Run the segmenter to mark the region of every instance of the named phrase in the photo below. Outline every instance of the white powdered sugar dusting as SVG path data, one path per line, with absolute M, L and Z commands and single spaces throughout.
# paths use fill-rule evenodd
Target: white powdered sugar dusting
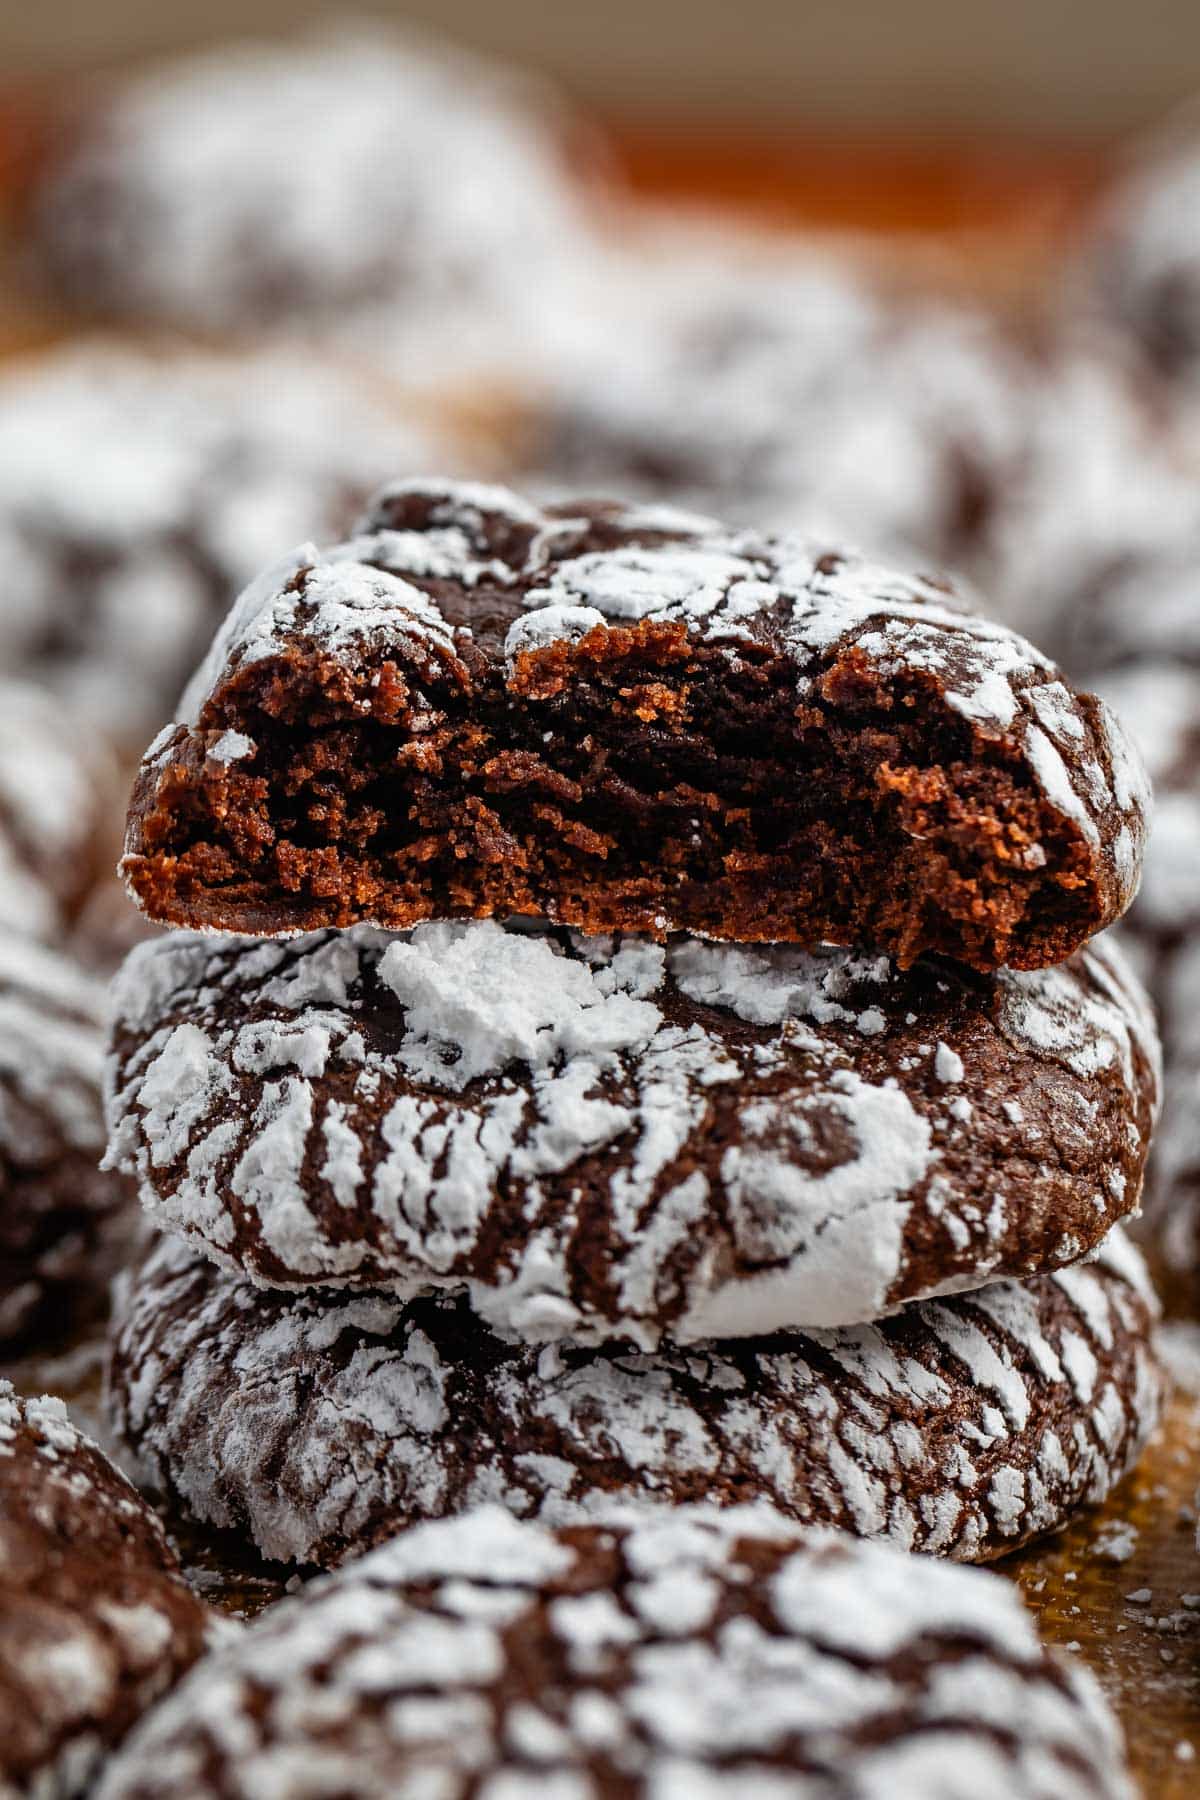
M 507 933 L 494 926 L 433 924 L 391 943 L 380 961 L 379 976 L 405 1007 L 406 1037 L 400 1060 L 413 1077 L 459 1091 L 477 1078 L 518 1061 L 537 1071 L 562 1060 L 585 1058 L 599 1066 L 619 1052 L 645 1049 L 663 1021 L 657 1007 L 621 992 L 603 992 L 588 964 L 565 959 L 542 939 Z
M 1011 974 L 1005 983 L 1002 1028 L 1036 1051 L 1065 1063 L 1074 1073 L 1084 1077 L 1106 1067 L 1118 1068 L 1127 1080 L 1139 1058 L 1155 1072 L 1155 1087 L 1161 1086 L 1161 1050 L 1150 1004 L 1118 944 L 1108 937 L 1090 944 L 1085 954 L 1095 985 L 1086 1000 L 1079 994 L 1067 968 Z
M 233 1770 L 248 1791 L 282 1792 L 302 1765 L 307 1785 L 370 1794 L 414 1790 L 448 1793 L 475 1781 L 483 1794 L 581 1800 L 634 1769 L 638 1788 L 670 1799 L 735 1791 L 768 1795 L 849 1791 L 871 1800 L 899 1792 L 886 1771 L 903 1766 L 903 1793 L 973 1788 L 987 1770 L 987 1791 L 1021 1795 L 1052 1790 L 1064 1800 L 1130 1800 L 1119 1730 L 1091 1677 L 1047 1654 L 1011 1586 L 977 1571 L 925 1568 L 888 1550 L 817 1531 L 798 1534 L 768 1507 L 684 1508 L 663 1521 L 611 1511 L 570 1543 L 485 1505 L 465 1519 L 438 1523 L 390 1543 L 280 1605 L 189 1678 L 107 1770 L 97 1800 L 119 1800 L 165 1769 L 182 1788 Z M 616 1575 L 649 1567 L 696 1621 L 663 1620 L 645 1583 L 619 1589 Z M 255 1696 L 267 1696 L 272 1731 L 248 1731 Z M 536 1660 L 521 1661 L 525 1644 L 540 1646 Z M 948 1639 L 959 1647 L 953 1660 L 939 1651 Z M 748 1558 L 765 1566 L 754 1581 Z
M 625 1338 L 651 1348 L 663 1334 L 684 1341 L 871 1320 L 908 1300 L 1074 1259 L 1136 1202 L 1146 1128 L 1157 1094 L 1157 1048 L 1143 996 L 1106 945 L 1084 952 L 1066 969 L 997 976 L 966 999 L 941 975 L 902 976 L 886 959 L 841 951 L 585 937 L 487 921 L 422 925 L 396 936 L 365 927 L 278 944 L 174 934 L 135 950 L 115 985 L 107 1166 L 135 1176 L 150 1214 L 224 1264 L 271 1286 L 354 1284 L 405 1293 L 465 1287 L 492 1329 L 530 1341 Z M 1112 1146 L 1121 1177 L 1097 1195 L 1095 1134 L 1084 1123 L 1092 1084 L 1119 1097 Z M 1055 1238 L 1030 1246 L 1010 1188 L 1018 1178 L 1063 1225 Z M 1032 1065 L 1052 1131 L 1010 1111 Z M 996 1146 L 983 1162 L 974 1153 L 983 1130 Z
M 389 1530 L 495 1499 L 517 1516 L 576 1522 L 615 1498 L 659 1509 L 701 1491 L 717 1498 L 762 1497 L 799 1522 L 829 1524 L 936 1555 L 979 1561 L 1058 1525 L 1081 1504 L 1101 1500 L 1131 1464 L 1158 1417 L 1162 1385 L 1150 1342 L 1156 1307 L 1138 1254 L 1116 1237 L 1097 1261 L 1056 1277 L 998 1283 L 974 1293 L 917 1305 L 880 1324 L 642 1352 L 562 1342 L 550 1350 L 481 1338 L 479 1321 L 465 1300 L 263 1294 L 167 1239 L 121 1292 L 117 1309 L 113 1390 L 119 1428 L 149 1480 L 176 1493 L 199 1518 L 249 1532 L 264 1554 L 283 1561 L 338 1563 Z

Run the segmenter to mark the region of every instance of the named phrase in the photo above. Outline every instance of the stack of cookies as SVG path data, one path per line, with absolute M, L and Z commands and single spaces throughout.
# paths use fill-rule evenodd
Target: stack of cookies
M 133 1177 L 163 1237 L 125 1282 L 114 1326 L 110 1390 L 118 1427 L 154 1487 L 280 1562 L 331 1565 L 411 1524 L 489 1501 L 553 1526 L 611 1503 L 772 1502 L 784 1515 L 967 1561 L 997 1556 L 1105 1495 L 1135 1458 L 1158 1414 L 1152 1296 L 1119 1222 L 1136 1209 L 1158 1096 L 1158 1049 L 1143 995 L 1103 932 L 1136 893 L 1148 807 L 1141 765 L 1103 704 L 943 581 L 906 575 L 805 540 L 759 536 L 666 508 L 592 503 L 542 509 L 491 487 L 409 482 L 381 494 L 348 544 L 292 555 L 245 591 L 137 778 L 123 871 L 142 910 L 174 930 L 134 950 L 117 981 L 109 1075 L 109 1165 Z

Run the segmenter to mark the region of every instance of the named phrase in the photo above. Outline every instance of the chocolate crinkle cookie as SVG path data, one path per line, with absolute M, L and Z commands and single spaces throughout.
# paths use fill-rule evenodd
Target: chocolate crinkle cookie
M 24 682 L 0 679 L 0 933 L 16 932 L 43 940 L 62 936 L 81 907 L 99 872 L 103 826 L 115 799 L 116 767 L 110 752 L 56 698 Z
M 1200 997 L 1200 681 L 1197 670 L 1181 662 L 1150 659 L 1105 675 L 1103 688 L 1141 747 L 1155 785 L 1155 816 L 1140 893 L 1121 934 L 1156 1003 L 1161 1023 L 1165 1065 L 1162 1113 L 1154 1138 L 1145 1184 L 1147 1223 L 1169 1266 L 1193 1278 L 1200 1269 Z
M 0 378 L 0 554 L 5 574 L 4 606 L 0 611 L 0 663 L 57 694 L 70 716 L 135 748 L 171 716 L 182 687 L 237 590 L 263 565 L 312 533 L 342 534 L 377 483 L 400 467 L 414 470 L 443 462 L 450 453 L 433 428 L 399 423 L 385 403 L 321 358 L 283 349 L 236 356 L 144 353 L 96 340 L 63 348 L 5 368 Z
M 1200 578 L 1200 455 L 1188 475 L 1195 506 L 1192 528 L 1163 539 L 1154 552 L 1129 556 L 1114 564 L 1092 594 L 1069 610 L 1063 648 L 1073 667 L 1090 669 L 1103 692 L 1109 669 L 1120 674 L 1143 663 L 1173 663 L 1189 671 L 1194 687 L 1200 688 L 1200 608 L 1197 604 L 1197 585 Z
M 334 320 L 355 303 L 385 301 L 427 309 L 515 284 L 514 265 L 525 283 L 585 230 L 567 166 L 575 128 L 556 99 L 534 82 L 413 33 L 329 25 L 284 43 L 227 44 L 81 96 L 45 168 L 29 222 L 39 273 L 75 311 L 225 332 L 284 321 Z
M 0 1382 L 0 1789 L 5 1795 L 74 1796 L 87 1790 L 103 1757 L 203 1651 L 212 1631 L 208 1610 L 186 1585 L 157 1516 L 95 1444 L 74 1427 L 59 1399 L 19 1399 L 8 1382 Z
M 115 1422 L 145 1481 L 195 1518 L 250 1538 L 270 1560 L 331 1566 L 410 1524 L 498 1500 L 514 1513 L 559 1522 L 581 1519 L 611 1498 L 646 1505 L 767 1499 L 799 1523 L 829 1524 L 907 1549 L 969 1561 L 987 1560 L 1066 1523 L 1081 1506 L 1101 1502 L 1134 1462 L 1158 1419 L 1162 1385 L 1151 1342 L 1156 1304 L 1139 1256 L 1117 1232 L 1092 1264 L 911 1307 L 881 1324 L 638 1352 L 618 1346 L 523 1347 L 490 1334 L 461 1299 L 263 1293 L 167 1238 L 121 1285 L 108 1376 Z
M 1047 1651 L 1012 1588 L 984 1572 L 927 1565 L 826 1532 L 800 1533 L 766 1506 L 721 1513 L 699 1507 L 651 1519 L 619 1512 L 589 1527 L 552 1532 L 486 1507 L 465 1518 L 419 1528 L 285 1603 L 200 1667 L 132 1740 L 100 1789 L 100 1800 L 147 1800 L 162 1793 L 163 1771 L 196 1800 L 270 1794 L 406 1795 L 557 1800 L 707 1800 L 753 1794 L 776 1800 L 974 1800 L 984 1792 L 1018 1800 L 1133 1800 L 1118 1728 L 1090 1675 Z
M 652 498 L 679 500 L 738 519 L 852 532 L 854 543 L 958 565 L 977 553 L 1022 463 L 1034 375 L 1026 357 L 985 317 L 965 309 L 901 302 L 831 259 L 748 251 L 733 268 L 730 247 L 718 240 L 694 255 L 677 249 L 662 268 L 643 256 L 628 300 L 594 354 L 579 356 L 554 384 L 528 431 L 529 479 Z
M 1169 380 L 1190 386 L 1200 374 L 1200 190 L 1200 117 L 1194 102 L 1138 151 L 1102 202 L 1087 250 L 1087 272 L 1091 298 L 1101 311 L 1134 336 L 1156 366 Z
M 1176 654 L 1189 631 L 1179 565 L 1200 552 L 1200 489 L 1197 433 L 1129 342 L 1113 332 L 1076 326 L 1043 351 L 1028 412 L 1024 454 L 989 525 L 988 544 L 980 561 L 1006 622 L 1028 633 L 1074 674 L 1090 676 L 1134 657 Z M 1193 606 L 1190 633 L 1194 648 L 1200 649 Z
M 1156 1000 L 1165 1005 L 1166 962 L 1170 955 L 1200 929 L 1200 672 L 1177 661 L 1149 658 L 1101 677 L 1105 697 L 1115 708 L 1143 756 L 1154 783 L 1154 822 L 1137 900 L 1122 928 L 1122 937 L 1136 941 L 1147 962 L 1147 972 Z
M 269 935 L 365 920 L 398 928 L 432 917 L 536 912 L 589 931 L 687 929 L 723 939 L 855 943 L 908 961 L 935 950 L 982 968 L 1055 964 L 1126 909 L 1137 887 L 1148 797 L 1142 767 L 1101 701 L 1077 691 L 1021 637 L 976 615 L 948 583 L 897 573 L 803 541 L 735 532 L 689 515 L 599 503 L 542 510 L 501 489 L 412 482 L 384 492 L 351 542 L 323 553 L 310 547 L 264 574 L 234 606 L 170 728 L 147 751 L 132 802 L 123 871 L 141 907 L 159 921 Z
M 23 939 L 0 934 L 0 1345 L 25 1344 L 45 1334 L 59 1335 L 68 1324 L 102 1302 L 106 1283 L 130 1229 L 131 1187 L 123 1179 L 97 1168 L 104 1144 L 101 1098 L 106 1000 L 104 987 L 77 965 Z
M 1193 934 L 1159 959 L 1157 973 L 1164 1040 L 1168 1055 L 1161 1123 L 1155 1136 L 1146 1189 L 1146 1214 L 1150 1229 L 1169 1267 L 1194 1281 L 1200 1273 L 1200 953 L 1200 940 Z
M 134 951 L 114 986 L 107 1165 L 135 1179 L 155 1223 L 182 1234 L 224 1266 L 276 1287 L 469 1288 L 474 1309 L 498 1330 L 532 1341 L 574 1337 L 685 1341 L 873 1319 L 910 1299 L 1076 1262 L 1137 1204 L 1158 1091 L 1158 1043 L 1146 1000 L 1115 949 L 1101 940 L 1058 969 L 985 975 L 926 960 L 903 972 L 883 957 L 679 939 L 605 938 L 485 921 L 427 924 L 401 935 L 366 927 L 278 942 L 171 933 Z

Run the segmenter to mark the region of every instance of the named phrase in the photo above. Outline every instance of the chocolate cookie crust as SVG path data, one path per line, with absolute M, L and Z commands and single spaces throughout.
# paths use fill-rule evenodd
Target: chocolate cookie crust
M 732 532 L 690 515 L 597 503 L 540 510 L 501 489 L 412 483 L 384 492 L 351 542 L 323 554 L 309 547 L 253 584 L 234 608 L 183 703 L 182 720 L 148 751 L 132 799 L 124 871 L 135 899 L 154 919 L 266 935 L 367 921 L 400 928 L 430 917 L 536 913 L 589 930 L 687 931 L 736 940 L 855 943 L 893 953 L 903 964 L 933 950 L 981 967 L 1053 965 L 1125 910 L 1137 886 L 1148 796 L 1139 763 L 1100 701 L 1071 691 L 1055 667 L 1014 634 L 976 616 L 948 584 L 899 574 L 796 540 Z
M 151 1216 L 229 1268 L 268 1285 L 469 1289 L 474 1308 L 500 1331 L 526 1339 L 694 1340 L 873 1319 L 910 1299 L 1076 1262 L 1137 1204 L 1158 1086 L 1158 1045 L 1146 1001 L 1112 946 L 1096 942 L 1061 969 L 985 976 L 927 960 L 902 973 L 887 958 L 675 939 L 669 946 L 476 921 L 424 925 L 398 936 L 363 927 L 278 944 L 171 933 L 134 951 L 115 985 L 107 1165 L 135 1178 Z
M 561 1796 L 563 1800 L 682 1800 L 738 1794 L 830 1800 L 879 1800 L 930 1793 L 961 1800 L 986 1792 L 1021 1800 L 1132 1800 L 1117 1726 L 1090 1677 L 1047 1652 L 1013 1590 L 983 1572 L 930 1567 L 823 1532 L 799 1534 L 768 1507 L 744 1507 L 722 1515 L 704 1507 L 650 1520 L 619 1513 L 603 1525 L 553 1533 L 490 1509 L 412 1532 L 279 1606 L 198 1671 L 132 1742 L 101 1788 L 101 1800 L 152 1800 L 167 1768 L 196 1800 L 286 1792 L 302 1767 L 306 1791 L 353 1796 Z
M 98 1170 L 104 1139 L 101 1104 L 106 998 L 103 986 L 77 965 L 21 938 L 0 934 L 0 1344 L 26 1343 L 42 1332 L 60 1331 L 78 1309 L 95 1305 L 102 1295 L 133 1198 L 130 1186 L 119 1176 Z
M 799 1523 L 827 1524 L 916 1551 L 968 1561 L 988 1560 L 1066 1522 L 1079 1507 L 1103 1500 L 1134 1461 L 1158 1417 L 1162 1385 L 1150 1342 L 1156 1306 L 1141 1260 L 1117 1232 L 1094 1264 L 913 1307 L 883 1323 L 835 1332 L 794 1333 L 651 1353 L 570 1345 L 534 1350 L 493 1337 L 460 1301 L 429 1297 L 402 1304 L 381 1295 L 267 1295 L 166 1239 L 125 1284 L 116 1311 L 108 1385 L 114 1420 L 148 1482 L 204 1522 L 246 1533 L 269 1559 L 329 1566 L 410 1525 L 497 1499 L 517 1515 L 575 1521 L 612 1499 L 660 1506 L 767 1499 Z
M 0 1384 L 0 1777 L 4 1794 L 73 1795 L 83 1791 L 98 1760 L 202 1652 L 209 1626 L 208 1609 L 187 1589 L 159 1519 L 97 1447 L 71 1424 L 61 1400 L 19 1400 L 8 1381 Z

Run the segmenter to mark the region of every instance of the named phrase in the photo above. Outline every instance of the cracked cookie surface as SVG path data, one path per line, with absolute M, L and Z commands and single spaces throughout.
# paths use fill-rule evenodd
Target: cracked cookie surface
M 576 1522 L 610 1499 L 660 1506 L 767 1499 L 800 1524 L 827 1524 L 928 1554 L 975 1562 L 1005 1553 L 1103 1499 L 1132 1464 L 1158 1419 L 1162 1385 L 1150 1338 L 1157 1308 L 1139 1256 L 1116 1232 L 1093 1264 L 910 1307 L 880 1324 L 641 1353 L 616 1346 L 520 1346 L 490 1334 L 462 1301 L 431 1297 L 402 1303 L 382 1295 L 267 1295 L 168 1239 L 126 1281 L 116 1309 L 109 1374 L 115 1422 L 147 1482 L 202 1521 L 245 1534 L 271 1560 L 330 1566 L 423 1519 L 438 1518 L 496 1499 L 517 1515 Z
M 694 1800 L 753 1794 L 785 1800 L 891 1800 L 935 1792 L 954 1800 L 985 1792 L 1029 1800 L 1132 1800 L 1118 1728 L 1089 1673 L 1043 1649 L 1032 1621 L 1008 1584 L 981 1572 L 924 1564 L 826 1532 L 801 1533 L 765 1506 L 720 1513 L 698 1507 L 652 1520 L 615 1512 L 607 1523 L 554 1533 L 491 1509 L 410 1532 L 261 1617 L 240 1642 L 208 1660 L 139 1733 L 101 1787 L 99 1800 L 152 1800 L 165 1768 L 198 1800 L 290 1792 L 302 1769 L 305 1791 L 355 1796 L 553 1796 L 555 1800 Z
M 498 1330 L 531 1341 L 576 1338 L 686 1341 L 870 1320 L 911 1299 L 1077 1262 L 1137 1203 L 1158 1085 L 1158 1045 L 1145 1000 L 1111 944 L 1097 941 L 1060 969 L 980 975 L 931 960 L 902 971 L 884 957 L 675 938 L 668 944 L 476 921 L 422 925 L 403 935 L 362 927 L 277 943 L 172 933 L 134 950 L 116 984 L 108 1084 L 109 1166 L 135 1179 L 151 1217 L 227 1267 L 267 1285 L 468 1289 L 474 1309 Z

